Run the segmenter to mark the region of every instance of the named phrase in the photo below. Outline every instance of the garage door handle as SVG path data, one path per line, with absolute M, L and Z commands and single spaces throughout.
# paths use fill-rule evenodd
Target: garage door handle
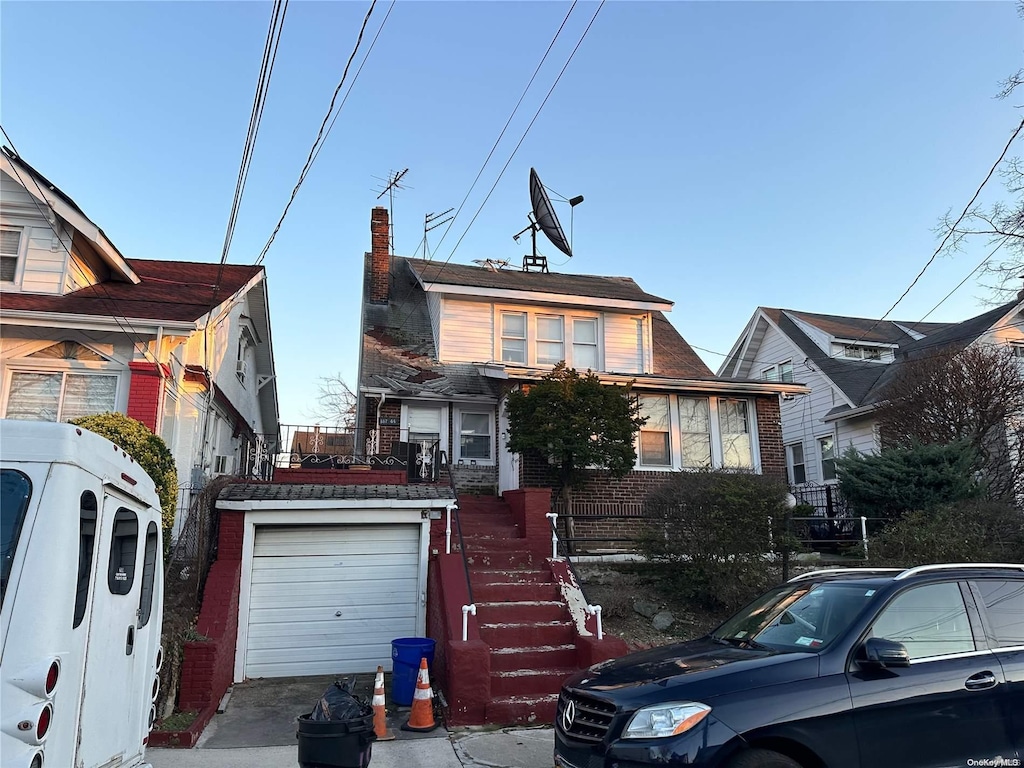
M 984 671 L 971 676 L 965 682 L 965 688 L 968 690 L 983 690 L 991 688 L 995 686 L 997 681 L 995 675 L 990 671 Z

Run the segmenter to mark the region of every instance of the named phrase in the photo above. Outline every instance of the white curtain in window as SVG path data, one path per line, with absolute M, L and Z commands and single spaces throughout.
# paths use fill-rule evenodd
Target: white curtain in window
M 432 443 L 440 439 L 441 419 L 441 412 L 439 408 L 427 408 L 409 407 L 408 412 L 408 430 L 410 443 L 426 440 Z
M 460 457 L 464 459 L 476 459 L 489 460 L 491 456 L 491 429 L 492 415 L 485 413 L 462 413 L 460 429 Z
M 682 466 L 689 468 L 707 467 L 711 465 L 711 448 L 709 406 L 707 398 L 690 398 L 680 397 L 679 401 L 682 457 Z
M 58 373 L 13 373 L 5 416 L 10 419 L 50 421 L 56 421 L 58 417 L 59 404 L 62 375 Z
M 536 321 L 537 325 L 536 335 L 537 339 L 537 364 L 555 364 L 565 359 L 564 346 L 564 327 L 563 318 L 559 316 L 538 316 Z
M 721 433 L 723 457 L 723 466 L 748 468 L 753 466 L 748 420 L 747 415 L 747 402 L 742 400 L 719 399 L 719 422 Z
M 575 318 L 573 322 L 573 367 L 579 370 L 598 370 L 597 337 L 597 319 L 585 319 Z
M 526 363 L 526 315 L 522 313 L 502 313 L 501 318 L 502 329 L 501 348 L 501 358 L 502 362 Z
M 83 416 L 114 411 L 117 376 L 67 374 L 63 401 L 60 418 L 65 421 Z

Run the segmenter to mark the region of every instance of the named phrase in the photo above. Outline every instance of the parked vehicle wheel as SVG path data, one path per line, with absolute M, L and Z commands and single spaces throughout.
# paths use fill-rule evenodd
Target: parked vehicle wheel
M 751 749 L 743 752 L 734 757 L 728 764 L 728 768 L 802 768 L 801 764 L 787 756 L 770 750 L 760 749 Z

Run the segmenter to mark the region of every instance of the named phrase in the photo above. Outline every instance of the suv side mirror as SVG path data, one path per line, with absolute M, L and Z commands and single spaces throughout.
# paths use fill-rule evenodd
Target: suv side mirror
M 909 654 L 905 646 L 901 643 L 883 638 L 872 637 L 866 640 L 863 646 L 860 661 L 867 666 L 879 668 L 898 667 L 910 667 L 910 661 Z

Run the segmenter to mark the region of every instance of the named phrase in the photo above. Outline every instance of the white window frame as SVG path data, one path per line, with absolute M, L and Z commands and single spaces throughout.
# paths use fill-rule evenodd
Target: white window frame
M 644 398 L 662 398 L 667 400 L 667 414 L 669 423 L 666 431 L 649 429 L 646 425 L 639 428 L 636 440 L 637 466 L 652 470 L 671 471 L 677 463 L 676 458 L 679 454 L 678 446 L 674 445 L 674 436 L 679 432 L 678 415 L 678 406 L 673 408 L 674 400 L 673 396 L 667 393 L 646 392 L 637 394 L 638 401 Z M 668 462 L 663 464 L 643 464 L 642 435 L 644 431 L 668 435 Z
M 760 442 L 757 424 L 756 399 L 737 396 L 725 396 L 705 395 L 701 393 L 661 393 L 654 391 L 636 393 L 637 396 L 667 394 L 669 398 L 669 409 L 671 426 L 670 443 L 672 453 L 670 465 L 645 465 L 641 463 L 640 450 L 640 429 L 633 440 L 637 458 L 633 469 L 641 471 L 692 471 L 696 468 L 682 465 L 682 437 L 679 398 L 707 399 L 708 403 L 708 414 L 711 451 L 711 467 L 715 469 L 724 468 L 723 445 L 719 415 L 719 400 L 743 400 L 747 405 L 747 423 L 751 454 L 751 465 L 744 468 L 756 473 L 761 474 Z
M 787 472 L 791 485 L 801 485 L 807 483 L 807 469 L 806 456 L 802 442 L 788 444 L 785 446 L 786 456 Z M 803 480 L 799 481 L 796 479 L 795 466 L 800 466 L 804 475 Z M 801 460 L 797 463 L 793 449 L 799 449 Z
M 892 347 L 887 345 L 880 345 L 861 342 L 856 343 L 839 341 L 833 341 L 832 346 L 832 357 L 855 360 L 863 360 L 869 362 L 891 362 L 894 358 L 894 352 Z
M 436 403 L 421 401 L 404 401 L 401 406 L 400 425 L 400 442 L 408 442 L 409 428 L 409 408 L 435 408 L 440 410 L 440 423 L 439 450 L 443 451 L 448 457 L 452 455 L 449 448 L 449 434 L 450 430 L 449 423 L 449 404 Z
M 498 321 L 496 330 L 498 357 L 500 361 L 516 365 L 528 365 L 530 359 L 529 328 L 529 317 L 527 312 L 522 310 L 503 309 L 498 311 Z M 522 337 L 505 335 L 504 320 L 505 315 L 515 315 L 523 317 L 523 333 Z M 522 341 L 523 347 L 523 361 L 505 360 L 505 339 L 513 340 L 517 342 Z
M 568 362 L 570 357 L 567 347 L 567 330 L 566 316 L 562 314 L 548 313 L 537 313 L 534 317 L 534 339 L 532 347 L 533 358 L 538 366 L 553 366 L 562 361 Z M 557 358 L 541 362 L 539 348 L 541 344 L 554 345 L 561 345 L 561 359 Z M 560 328 L 560 338 L 540 337 L 540 326 L 542 321 L 557 321 Z
M 1010 349 L 1011 355 L 1024 362 L 1024 340 L 1012 340 L 1007 342 Z
M 794 383 L 794 370 L 792 360 L 787 360 L 763 369 L 762 372 L 762 380 L 774 382 Z
M 597 368 L 591 369 L 598 372 L 604 370 L 604 329 L 601 313 L 571 310 L 562 311 L 554 308 L 530 308 L 519 306 L 494 305 L 494 342 L 495 359 L 503 364 L 530 368 L 551 369 L 557 363 L 541 363 L 537 361 L 537 342 L 551 342 L 556 341 L 551 339 L 539 339 L 537 333 L 538 317 L 560 318 L 562 322 L 562 342 L 565 364 L 570 368 L 578 368 L 573 359 L 574 331 L 575 320 L 594 320 L 596 327 L 596 345 Z M 505 338 L 517 339 L 520 337 L 506 337 L 503 332 L 503 315 L 525 315 L 525 334 L 526 358 L 525 362 L 507 361 L 503 359 L 503 342 Z M 588 346 L 595 346 L 592 342 L 583 342 Z M 584 366 L 584 371 L 591 366 Z
M 601 350 L 600 320 L 598 316 L 570 315 L 569 320 L 571 345 L 569 349 L 574 362 L 574 367 L 578 370 L 589 370 L 597 371 L 603 369 Z M 594 323 L 594 342 L 589 342 L 576 340 L 576 322 Z M 576 346 L 582 347 L 593 348 L 594 352 L 594 366 L 582 367 L 576 359 Z
M 463 405 L 454 407 L 453 427 L 454 463 L 473 464 L 480 466 L 494 466 L 496 462 L 496 422 L 494 409 L 484 406 Z M 489 449 L 490 457 L 486 459 L 474 457 L 463 457 L 461 435 L 462 416 L 466 414 L 485 415 L 488 419 L 490 444 Z
M 8 366 L 4 379 L 3 406 L 1 412 L 6 419 L 15 374 L 62 375 L 61 387 L 57 405 L 57 422 L 62 421 L 65 394 L 68 376 L 107 376 L 115 379 L 115 386 L 113 402 L 113 410 L 120 412 L 125 411 L 123 378 L 121 370 L 82 363 L 74 365 L 51 365 L 40 366 L 24 365 L 20 360 L 17 365 Z
M 839 458 L 838 449 L 838 442 L 834 434 L 825 434 L 816 436 L 817 456 L 819 463 L 820 475 L 822 483 L 838 483 L 838 479 L 835 467 L 835 460 Z M 827 440 L 832 440 L 831 457 L 826 458 L 824 454 L 824 447 L 823 442 Z M 832 469 L 833 478 L 825 478 L 825 461 L 832 461 Z
M 18 233 L 19 238 L 17 251 L 14 253 L 4 253 L 0 254 L 4 258 L 14 258 L 15 262 L 14 277 L 10 280 L 0 280 L 0 284 L 11 286 L 19 285 L 22 277 L 24 258 L 27 248 L 26 227 L 11 225 L 7 223 L 0 225 L 0 230 L 7 232 L 9 231 Z

